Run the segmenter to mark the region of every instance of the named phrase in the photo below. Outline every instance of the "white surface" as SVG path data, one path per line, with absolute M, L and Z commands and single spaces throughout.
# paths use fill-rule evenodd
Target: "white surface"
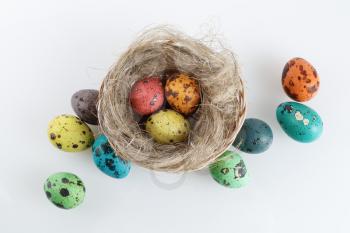
M 253 1 L 164 1 L 96 1 L 1 0 L 0 5 L 0 93 L 1 105 L 0 222 L 0 233 L 21 232 L 153 232 L 216 232 L 269 233 L 350 232 L 350 207 L 349 98 L 350 6 L 349 1 L 281 1 L 277 0 Z M 266 121 L 272 126 L 275 138 L 273 145 L 269 151 L 259 156 L 243 155 L 252 177 L 249 185 L 238 190 L 225 189 L 214 182 L 206 170 L 184 175 L 154 174 L 144 169 L 134 166 L 128 178 L 121 180 L 115 180 L 104 175 L 97 170 L 91 160 L 90 151 L 74 154 L 64 153 L 51 146 L 46 135 L 48 121 L 56 115 L 63 113 L 73 113 L 70 104 L 71 93 L 84 88 L 97 88 L 110 66 L 141 30 L 147 26 L 164 23 L 172 24 L 190 35 L 198 36 L 213 28 L 238 55 L 247 89 L 248 117 L 257 117 Z M 281 102 L 289 100 L 283 92 L 280 84 L 281 72 L 286 61 L 295 56 L 304 57 L 315 66 L 321 76 L 321 88 L 319 94 L 307 104 L 316 110 L 322 116 L 325 127 L 324 134 L 317 142 L 305 145 L 294 142 L 283 133 L 275 118 L 275 108 Z M 68 171 L 78 174 L 86 184 L 87 194 L 84 203 L 76 209 L 67 211 L 56 208 L 45 197 L 42 185 L 47 176 L 57 171 Z

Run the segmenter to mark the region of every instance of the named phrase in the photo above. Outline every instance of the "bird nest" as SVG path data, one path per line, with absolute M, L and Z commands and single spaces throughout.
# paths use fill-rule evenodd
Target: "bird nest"
M 136 164 L 153 170 L 174 172 L 198 170 L 211 163 L 227 149 L 231 146 L 244 120 L 246 111 L 243 85 L 240 76 L 239 68 L 232 52 L 224 48 L 212 49 L 199 40 L 194 39 L 168 27 L 156 27 L 143 32 L 139 37 L 119 59 L 106 76 L 101 86 L 98 103 L 98 115 L 101 132 L 107 136 L 111 145 L 119 156 Z M 166 78 L 169 70 L 190 74 L 198 81 L 201 91 L 201 102 L 196 112 L 190 117 L 191 127 L 188 138 L 185 142 L 180 142 L 172 144 L 157 144 L 144 129 L 140 120 L 133 112 L 129 99 L 130 90 L 135 82 L 147 76 L 158 76 Z

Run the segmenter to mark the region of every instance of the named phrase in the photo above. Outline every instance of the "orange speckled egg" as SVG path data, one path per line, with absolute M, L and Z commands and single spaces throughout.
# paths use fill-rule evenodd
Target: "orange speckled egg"
M 165 95 L 168 102 L 171 107 L 175 110 L 184 115 L 189 115 L 195 112 L 201 99 L 200 94 L 200 90 L 199 85 L 197 81 L 186 74 L 180 73 L 175 73 L 169 77 L 166 83 L 165 90 Z
M 287 62 L 284 68 L 282 76 L 282 84 L 285 91 L 287 95 L 291 98 L 296 101 L 302 102 L 310 100 L 314 96 L 315 96 L 319 88 L 320 82 L 319 77 L 315 69 L 309 62 L 304 59 L 300 58 L 294 58 Z

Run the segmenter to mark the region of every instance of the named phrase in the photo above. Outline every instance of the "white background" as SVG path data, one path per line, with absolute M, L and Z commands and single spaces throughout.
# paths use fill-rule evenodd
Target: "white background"
M 218 1 L 161 0 L 136 1 L 68 0 L 53 1 L 45 0 L 0 0 L 0 92 L 1 105 L 0 168 L 0 232 L 86 232 L 218 232 L 269 233 L 350 232 L 350 181 L 349 125 L 350 9 L 349 1 L 264 0 Z M 275 138 L 272 147 L 266 153 L 259 155 L 242 154 L 251 175 L 251 182 L 246 187 L 239 189 L 226 189 L 216 184 L 206 170 L 183 175 L 173 175 L 156 173 L 134 166 L 126 179 L 116 180 L 103 175 L 92 162 L 90 150 L 77 154 L 64 153 L 51 146 L 46 136 L 47 124 L 56 115 L 73 112 L 70 106 L 70 97 L 75 91 L 85 88 L 98 88 L 108 69 L 136 36 L 146 27 L 165 23 L 173 25 L 196 38 L 209 32 L 218 34 L 238 56 L 247 93 L 248 117 L 262 118 L 272 126 Z M 307 104 L 320 114 L 324 122 L 324 133 L 319 140 L 311 144 L 300 144 L 287 137 L 282 131 L 275 118 L 275 108 L 281 102 L 290 100 L 283 92 L 280 82 L 283 66 L 291 57 L 300 56 L 310 61 L 320 74 L 321 86 L 319 94 Z M 78 174 L 83 180 L 87 189 L 86 200 L 78 208 L 68 211 L 56 208 L 47 200 L 43 191 L 43 183 L 49 175 L 59 171 L 68 171 Z

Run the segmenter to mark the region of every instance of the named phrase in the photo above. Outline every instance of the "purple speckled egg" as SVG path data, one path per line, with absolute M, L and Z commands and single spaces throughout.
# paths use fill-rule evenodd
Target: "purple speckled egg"
M 71 99 L 71 104 L 73 109 L 79 118 L 83 121 L 90 124 L 94 125 L 98 125 L 97 108 L 96 106 L 99 92 L 97 90 L 89 89 L 84 89 L 74 93 Z

